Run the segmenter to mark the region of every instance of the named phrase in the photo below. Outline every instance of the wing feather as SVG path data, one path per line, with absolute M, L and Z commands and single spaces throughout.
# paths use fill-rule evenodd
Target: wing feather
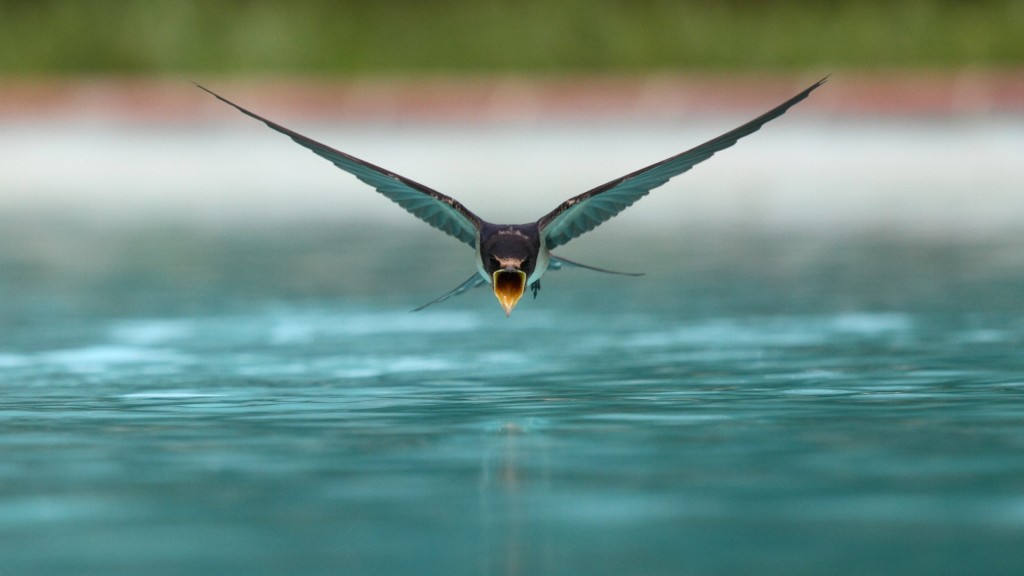
M 775 108 L 743 125 L 694 148 L 609 182 L 566 201 L 537 222 L 548 249 L 554 249 L 591 230 L 624 210 L 656 188 L 662 185 L 718 152 L 732 146 L 740 139 L 758 130 L 766 123 L 782 115 L 790 108 L 807 97 L 811 92 L 827 81 L 827 76 Z
M 289 137 L 295 142 L 351 174 L 423 221 L 473 247 L 476 243 L 477 232 L 483 221 L 456 200 L 426 186 L 311 139 L 264 118 L 236 104 L 200 85 L 196 86 L 243 113 L 262 122 L 272 129 Z

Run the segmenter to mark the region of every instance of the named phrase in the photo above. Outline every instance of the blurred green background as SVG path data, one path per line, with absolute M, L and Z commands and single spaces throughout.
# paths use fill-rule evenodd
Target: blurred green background
M 0 75 L 23 76 L 59 74 L 180 74 L 192 72 L 258 74 L 482 73 L 653 72 L 661 70 L 793 70 L 814 67 L 836 69 L 963 68 L 1012 68 L 1024 64 L 1024 3 L 1020 0 L 955 1 L 951 0 L 692 0 L 478 0 L 297 0 L 0 0 Z

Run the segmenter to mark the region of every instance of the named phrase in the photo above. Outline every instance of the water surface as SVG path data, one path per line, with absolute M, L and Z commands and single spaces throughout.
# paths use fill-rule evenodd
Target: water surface
M 643 278 L 597 276 L 581 270 L 546 275 L 539 299 L 522 302 L 509 320 L 484 289 L 417 314 L 408 311 L 462 281 L 472 270 L 465 247 L 415 227 L 381 231 L 308 227 L 221 231 L 117 229 L 39 223 L 4 227 L 0 240 L 0 572 L 15 574 L 627 574 L 1016 573 L 1024 561 L 1024 242 L 1016 238 L 958 241 L 835 235 L 811 237 L 737 233 L 633 235 L 623 245 L 601 235 L 564 254 L 604 266 L 648 272 Z

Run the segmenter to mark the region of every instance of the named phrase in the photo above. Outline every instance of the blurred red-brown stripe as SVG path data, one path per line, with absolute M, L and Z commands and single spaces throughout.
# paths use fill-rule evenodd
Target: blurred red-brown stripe
M 225 117 L 211 99 L 190 84 L 196 80 L 246 105 L 277 117 L 330 119 L 356 121 L 505 121 L 555 119 L 684 117 L 700 113 L 739 113 L 762 108 L 765 104 L 818 78 L 818 74 L 764 74 L 609 76 L 384 77 L 349 79 L 329 79 L 309 77 L 256 77 L 132 78 L 128 77 L 4 79 L 0 91 L 0 120 L 101 119 L 132 122 L 216 121 Z M 833 73 L 829 86 L 803 107 L 835 115 L 913 116 L 1024 113 L 1024 70 L 1005 71 Z

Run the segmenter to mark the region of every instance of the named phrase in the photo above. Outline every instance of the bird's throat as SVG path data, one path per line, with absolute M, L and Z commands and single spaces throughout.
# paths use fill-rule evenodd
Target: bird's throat
M 527 277 L 523 271 L 517 270 L 498 270 L 493 273 L 492 278 L 492 286 L 495 295 L 508 316 L 521 298 L 525 292 Z

